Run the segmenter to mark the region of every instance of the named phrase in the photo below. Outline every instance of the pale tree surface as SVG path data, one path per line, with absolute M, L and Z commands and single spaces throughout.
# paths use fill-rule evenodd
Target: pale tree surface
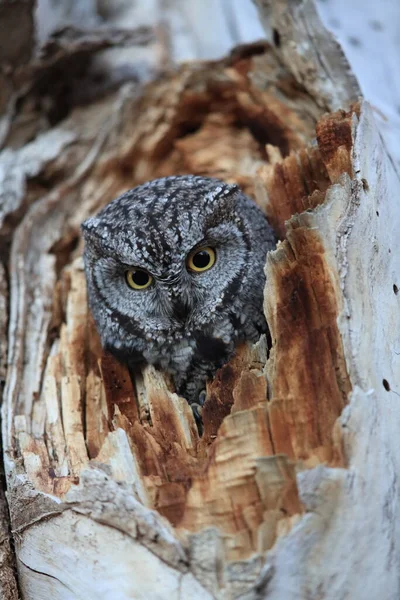
M 198 1 L 101 2 L 41 1 L 0 3 L 1 46 L 0 141 L 0 376 L 2 384 L 2 445 L 6 490 L 0 497 L 0 598 L 7 600 L 244 599 L 248 600 L 393 599 L 400 598 L 399 466 L 400 331 L 398 326 L 400 275 L 397 241 L 400 235 L 398 114 L 397 3 L 319 1 L 318 10 L 310 0 Z M 187 402 L 176 394 L 168 376 L 147 365 L 131 374 L 101 347 L 87 303 L 79 223 L 121 192 L 151 178 L 188 172 L 219 177 L 238 184 L 264 209 L 280 241 L 266 259 L 265 313 L 271 336 L 239 348 L 234 358 L 208 384 L 201 437 Z M 323 25 L 318 14 L 342 42 L 353 72 L 336 40 Z
M 399 169 L 400 161 L 400 67 L 398 59 L 400 52 L 400 3 L 395 0 L 387 0 L 377 3 L 372 0 L 354 0 L 350 2 L 343 0 L 319 0 L 318 8 L 326 27 L 332 31 L 339 41 L 359 81 L 364 96 L 374 107 L 374 116 L 377 121 L 391 155 Z

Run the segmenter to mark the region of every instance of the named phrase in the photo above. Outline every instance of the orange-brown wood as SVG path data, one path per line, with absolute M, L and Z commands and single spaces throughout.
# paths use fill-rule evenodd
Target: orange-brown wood
M 266 212 L 282 242 L 268 260 L 265 310 L 271 333 L 271 349 L 265 341 L 240 347 L 231 362 L 220 370 L 207 389 L 207 401 L 203 409 L 204 434 L 200 437 L 189 405 L 175 394 L 170 379 L 149 366 L 132 373 L 103 351 L 86 303 L 85 280 L 81 258 L 68 265 L 65 248 L 73 248 L 69 230 L 66 244 L 53 248 L 60 256 L 60 277 L 55 291 L 51 338 L 52 348 L 47 364 L 44 398 L 38 398 L 37 411 L 56 403 L 55 419 L 46 421 L 47 449 L 34 441 L 27 424 L 20 420 L 18 434 L 25 468 L 40 489 L 62 496 L 92 462 L 105 463 L 118 480 L 134 473 L 140 500 L 166 517 L 179 531 L 218 527 L 223 533 L 228 558 L 237 561 L 271 547 L 280 531 L 286 531 L 303 509 L 297 493 L 296 471 L 320 463 L 339 465 L 344 463 L 333 432 L 350 388 L 344 364 L 338 326 L 338 285 L 327 262 L 324 244 L 308 211 L 322 203 L 327 190 L 343 170 L 349 172 L 351 145 L 351 114 L 339 113 L 322 117 L 316 104 L 293 83 L 267 45 L 261 44 L 240 50 L 226 61 L 184 67 L 170 78 L 153 83 L 141 99 L 123 109 L 136 117 L 126 118 L 127 128 L 121 142 L 98 163 L 83 193 L 89 195 L 93 211 L 125 189 L 149 178 L 190 171 L 237 182 Z M 40 469 L 29 461 L 33 452 L 40 457 Z M 70 258 L 79 256 L 82 248 L 79 243 Z M 262 62 L 263 79 L 254 75 Z

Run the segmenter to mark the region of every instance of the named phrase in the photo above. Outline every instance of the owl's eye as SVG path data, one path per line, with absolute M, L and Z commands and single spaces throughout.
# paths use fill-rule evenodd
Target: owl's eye
M 214 249 L 210 247 L 206 247 L 202 248 L 199 248 L 189 254 L 187 261 L 187 266 L 190 271 L 197 272 L 203 272 L 210 269 L 214 264 L 216 260 L 216 254 Z
M 129 287 L 136 290 L 143 290 L 150 286 L 153 280 L 152 276 L 148 272 L 144 270 L 138 269 L 133 269 L 131 270 L 126 270 L 125 275 L 126 281 Z

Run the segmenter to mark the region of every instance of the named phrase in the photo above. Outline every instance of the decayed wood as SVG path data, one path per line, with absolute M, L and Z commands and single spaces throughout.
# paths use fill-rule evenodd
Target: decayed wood
M 261 15 L 267 16 L 275 29 L 276 49 L 262 42 L 238 49 L 223 61 L 189 64 L 148 86 L 140 97 L 130 88 L 75 112 L 51 132 L 60 145 L 53 155 L 40 152 L 32 172 L 42 175 L 42 188 L 19 172 L 14 185 L 19 200 L 5 216 L 4 240 L 11 238 L 12 226 L 27 211 L 13 235 L 10 262 L 9 362 L 3 408 L 3 439 L 9 503 L 21 591 L 24 598 L 306 598 L 362 598 L 367 586 L 389 598 L 397 593 L 397 535 L 389 530 L 397 517 L 396 466 L 396 394 L 397 300 L 395 240 L 400 228 L 394 196 L 399 180 L 384 150 L 368 106 L 355 104 L 358 92 L 337 48 L 321 30 L 310 3 L 259 3 Z M 169 379 L 148 365 L 131 377 L 125 368 L 102 350 L 87 304 L 79 231 L 80 221 L 125 189 L 153 177 L 185 172 L 204 173 L 236 182 L 264 208 L 280 239 L 276 250 L 268 255 L 265 312 L 270 327 L 271 349 L 263 337 L 256 345 L 244 345 L 208 386 L 200 438 L 187 402 L 176 395 Z M 296 18 L 301 18 L 300 34 L 289 44 Z M 363 544 L 358 532 L 363 529 L 369 544 Z M 26 148 L 12 154 L 20 161 Z M 370 472 L 379 476 L 379 490 Z
M 5 495 L 3 490 L 0 495 L 0 572 L 1 576 L 0 585 L 0 594 L 2 599 L 7 600 L 18 600 L 19 596 L 15 574 L 15 561 L 11 545 L 10 528 L 8 510 Z
M 14 85 L 10 73 L 15 69 L 29 62 L 34 46 L 34 4 L 33 0 L 20 0 L 16 1 L 2 0 L 0 3 L 0 37 L 2 41 L 0 51 L 0 144 L 6 134 L 10 121 L 10 117 L 8 113 L 12 111 L 14 103 Z M 18 31 L 20 35 L 9 35 L 9 31 Z
M 200 440 L 188 404 L 168 389 L 168 383 L 150 366 L 131 383 L 128 372 L 109 356 L 102 356 L 97 336 L 87 311 L 82 260 L 77 258 L 71 267 L 62 271 L 53 301 L 32 317 L 26 308 L 26 318 L 37 321 L 39 330 L 52 327 L 57 336 L 50 349 L 44 337 L 31 369 L 27 363 L 23 369 L 30 374 L 15 391 L 17 403 L 13 421 L 7 420 L 10 435 L 15 435 L 25 477 L 34 486 L 37 496 L 36 514 L 25 523 L 20 508 L 24 495 L 20 486 L 12 501 L 15 531 L 30 530 L 30 520 L 66 512 L 72 501 L 73 511 L 82 511 L 80 495 L 93 477 L 98 478 L 99 465 L 107 465 L 112 479 L 126 486 L 125 494 L 167 518 L 179 533 L 187 566 L 180 565 L 178 572 L 188 572 L 187 533 L 217 527 L 224 537 L 214 536 L 225 573 L 222 584 L 231 593 L 242 587 L 235 580 L 235 561 L 251 560 L 253 581 L 261 566 L 260 556 L 274 544 L 277 533 L 287 531 L 303 511 L 297 492 L 295 459 L 309 459 L 310 463 L 333 459 L 331 431 L 343 405 L 342 395 L 331 408 L 324 436 L 304 442 L 296 430 L 292 434 L 294 450 L 288 450 L 291 411 L 278 411 L 279 399 L 267 392 L 267 383 L 263 373 L 266 356 L 265 339 L 254 349 L 244 347 L 231 364 L 224 367 L 210 386 L 204 413 L 204 435 Z M 269 143 L 268 153 L 283 155 L 296 150 L 306 158 L 305 141 L 313 136 L 314 122 L 308 114 L 304 120 L 296 109 L 294 81 L 286 74 L 289 96 L 273 97 L 273 82 L 280 67 L 270 49 L 263 44 L 236 53 L 230 60 L 208 66 L 184 67 L 174 79 L 151 85 L 145 97 L 123 108 L 123 116 L 136 112 L 134 133 L 127 126 L 118 145 L 114 144 L 83 185 L 82 197 L 88 199 L 70 219 L 66 246 L 71 243 L 71 231 L 86 214 L 125 187 L 154 175 L 186 171 L 205 172 L 239 182 L 250 194 L 257 169 L 262 186 L 266 159 L 261 142 Z M 43 228 L 52 205 L 51 219 L 60 228 L 63 205 L 76 197 L 75 184 L 81 180 L 81 174 L 34 206 L 15 235 L 12 259 L 29 255 L 32 262 L 32 246 L 26 247 L 26 229 Z M 28 558 L 35 536 L 19 548 L 23 586 L 28 586 L 28 566 L 36 571 L 53 572 L 44 548 L 40 553 L 47 566 L 33 567 Z M 318 393 L 324 386 L 322 378 L 303 384 L 304 411 L 312 414 Z M 271 79 L 268 92 L 252 84 L 247 72 L 261 67 L 264 80 Z M 56 258 L 44 253 L 47 278 L 40 283 L 50 295 L 56 277 L 48 278 Z M 60 252 L 64 245 L 54 245 L 57 230 L 51 239 L 40 240 L 36 250 L 38 259 L 47 248 Z M 33 381 L 34 365 L 46 361 L 43 383 Z M 43 493 L 60 498 L 52 507 L 47 499 L 41 513 L 40 502 Z M 290 288 L 274 294 L 285 305 Z M 213 582 L 211 593 L 221 595 L 221 582 Z M 284 377 L 270 376 L 272 391 Z M 320 114 L 313 100 L 308 100 L 310 113 Z M 320 155 L 311 149 L 310 154 L 320 161 L 319 170 L 325 173 Z M 38 594 L 43 582 L 29 583 Z M 222 139 L 229 150 L 222 157 L 220 147 Z M 186 126 L 194 122 L 196 131 L 187 133 Z M 309 183 L 304 169 L 305 186 L 314 186 L 312 176 Z M 278 348 L 273 351 L 283 357 L 286 348 Z M 241 143 L 232 144 L 238 129 Z M 289 335 L 281 332 L 283 345 Z M 305 321 L 298 337 L 309 325 Z M 274 454 L 286 451 L 288 458 Z M 260 553 L 256 563 L 251 555 Z M 314 248 L 304 250 L 313 256 Z M 300 429 L 308 427 L 298 420 Z M 114 518 L 111 512 L 104 522 Z M 303 362 L 310 359 L 303 353 Z
M 255 0 L 262 23 L 267 30 L 272 30 L 272 36 L 275 45 L 280 51 L 280 55 L 285 66 L 292 72 L 299 84 L 301 84 L 322 108 L 328 111 L 337 110 L 346 108 L 350 99 L 355 99 L 360 93 L 358 84 L 338 43 L 334 37 L 328 34 L 324 28 L 313 0 L 308 0 L 297 2 L 288 2 L 284 0 Z

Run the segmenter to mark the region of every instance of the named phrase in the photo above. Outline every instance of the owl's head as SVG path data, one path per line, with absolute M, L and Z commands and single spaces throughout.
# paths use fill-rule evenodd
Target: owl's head
M 152 181 L 128 191 L 107 205 L 97 216 L 87 219 L 82 226 L 85 243 L 84 259 L 88 284 L 90 305 L 104 344 L 116 348 L 126 348 L 133 344 L 135 351 L 141 352 L 147 343 L 171 338 L 178 340 L 218 319 L 229 304 L 246 295 L 246 287 L 254 285 L 256 278 L 261 289 L 263 285 L 263 267 L 268 239 L 261 240 L 267 224 L 261 212 L 237 187 L 215 179 L 188 175 L 169 177 Z

